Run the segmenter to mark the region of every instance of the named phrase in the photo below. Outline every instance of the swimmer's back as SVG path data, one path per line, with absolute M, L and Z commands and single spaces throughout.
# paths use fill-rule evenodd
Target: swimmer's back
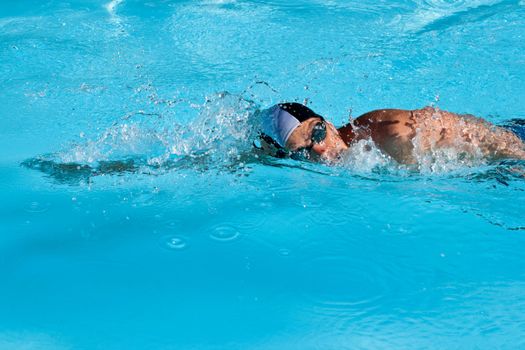
M 494 158 L 514 158 L 525 159 L 525 143 L 514 133 L 505 128 L 499 127 L 471 115 L 460 115 L 430 107 L 417 110 L 383 109 L 369 112 L 355 119 L 351 124 L 340 129 L 341 136 L 348 135 L 352 142 L 365 138 L 370 138 L 384 151 L 397 161 L 404 164 L 417 163 L 414 154 L 419 154 L 441 148 L 453 148 L 460 152 Z

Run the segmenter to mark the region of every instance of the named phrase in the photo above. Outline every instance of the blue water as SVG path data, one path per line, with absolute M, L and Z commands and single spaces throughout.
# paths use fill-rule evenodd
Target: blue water
M 448 153 L 425 159 L 416 171 L 395 165 L 376 150 L 355 149 L 344 166 L 331 167 L 255 155 L 251 146 L 256 111 L 281 101 L 308 102 L 310 107 L 338 125 L 373 108 L 418 108 L 429 105 L 452 111 L 477 115 L 496 123 L 525 116 L 525 4 L 522 0 L 288 1 L 159 1 L 117 0 L 29 1 L 3 0 L 0 7 L 0 349 L 525 349 L 525 183 L 518 163 L 489 164 L 480 159 L 466 163 Z

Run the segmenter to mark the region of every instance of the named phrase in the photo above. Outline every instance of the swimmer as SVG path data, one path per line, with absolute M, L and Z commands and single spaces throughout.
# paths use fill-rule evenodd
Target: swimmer
M 361 140 L 371 140 L 382 151 L 400 164 L 418 164 L 416 156 L 441 149 L 453 149 L 463 156 L 473 156 L 482 157 L 488 160 L 511 159 L 525 159 L 525 143 L 518 135 L 517 123 L 507 127 L 497 126 L 473 115 L 460 115 L 430 107 L 414 110 L 388 109 L 375 110 L 364 114 L 338 129 L 331 123 L 304 105 L 297 103 L 280 103 L 263 112 L 262 119 L 261 148 L 279 157 L 289 156 L 294 159 L 315 161 L 334 162 L 341 158 L 345 151 Z M 519 126 L 525 131 L 525 123 Z

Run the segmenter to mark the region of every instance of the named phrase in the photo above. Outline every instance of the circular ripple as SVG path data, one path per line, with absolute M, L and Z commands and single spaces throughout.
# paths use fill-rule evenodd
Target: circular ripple
M 240 231 L 235 227 L 231 225 L 226 224 L 222 224 L 213 227 L 210 233 L 210 238 L 217 241 L 222 242 L 229 242 L 238 239 L 241 235 Z
M 178 236 L 168 235 L 170 236 L 166 236 L 162 237 L 161 242 L 162 246 L 167 249 L 172 250 L 181 250 L 186 248 L 187 246 L 187 241 L 184 237 Z
M 310 288 L 303 291 L 305 299 L 311 301 L 312 306 L 316 306 L 320 312 L 352 313 L 359 313 L 376 308 L 384 297 L 396 294 L 391 290 L 395 280 L 389 268 L 366 258 L 361 253 L 354 257 L 341 255 L 323 256 L 305 260 L 302 266 L 305 271 L 310 271 L 315 281 Z
M 49 204 L 45 203 L 41 203 L 36 201 L 33 201 L 26 205 L 25 209 L 27 212 L 34 213 L 39 213 L 47 211 L 49 208 Z
M 289 256 L 290 254 L 290 250 L 285 248 L 281 248 L 280 250 L 279 248 L 279 254 L 282 256 Z

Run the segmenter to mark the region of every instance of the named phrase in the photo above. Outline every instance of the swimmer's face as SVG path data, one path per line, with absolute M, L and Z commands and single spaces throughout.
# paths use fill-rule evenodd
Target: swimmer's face
M 306 156 L 307 159 L 329 161 L 335 161 L 339 159 L 341 153 L 348 148 L 340 136 L 336 128 L 330 122 L 321 120 L 320 118 L 312 118 L 303 122 L 293 131 L 286 144 L 286 148 L 293 153 L 295 152 Z M 324 132 L 324 128 L 326 131 L 326 135 L 323 139 Z

